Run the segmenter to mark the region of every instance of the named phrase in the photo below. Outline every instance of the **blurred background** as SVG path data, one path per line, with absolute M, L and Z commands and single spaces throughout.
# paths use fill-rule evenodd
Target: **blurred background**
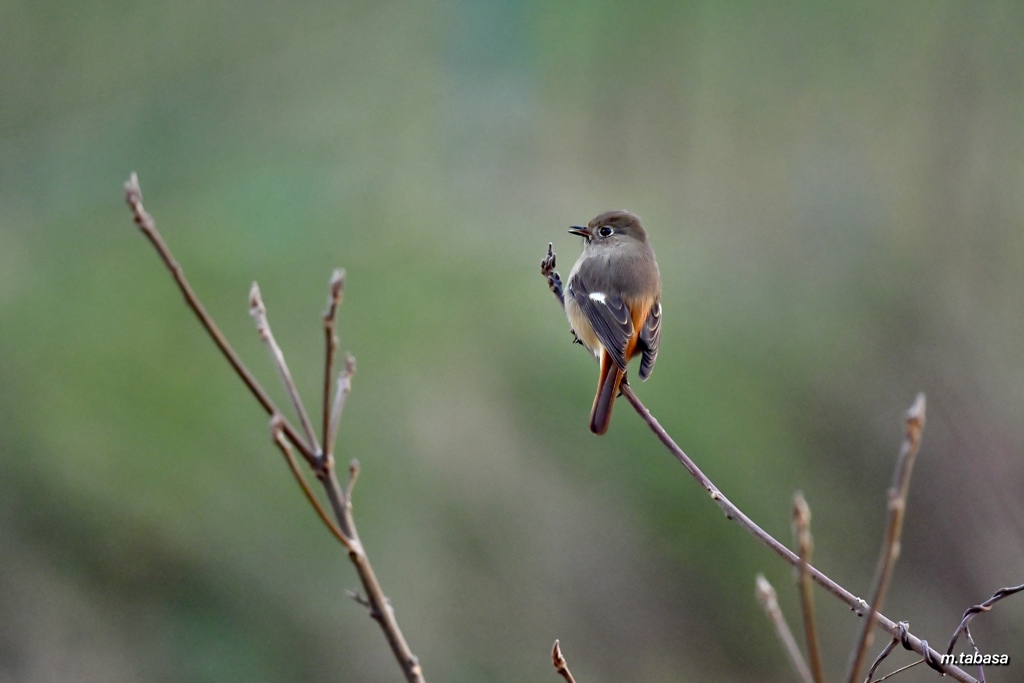
M 928 422 L 910 494 L 903 549 L 884 612 L 943 649 L 965 608 L 1024 578 L 1024 40 L 1024 6 L 1015 2 L 793 3 L 458 2 L 236 3 L 7 2 L 0 8 L 0 681 L 397 681 L 401 677 L 378 628 L 344 592 L 359 583 L 343 552 L 316 519 L 269 441 L 266 417 L 208 340 L 123 205 L 122 182 L 137 170 L 149 209 L 211 314 L 281 405 L 287 402 L 246 310 L 249 285 L 259 280 L 275 331 L 311 410 L 318 409 L 324 300 L 332 268 L 349 271 L 339 337 L 359 363 L 337 454 L 363 463 L 354 501 L 359 532 L 430 681 L 556 681 L 548 653 L 558 637 L 578 681 L 790 681 L 794 677 L 753 594 L 757 571 L 772 580 L 794 628 L 800 627 L 791 570 L 725 518 L 623 401 L 603 439 L 586 430 L 597 374 L 537 271 L 550 240 L 565 276 L 582 247 L 565 229 L 613 207 L 642 215 L 663 268 L 665 324 L 656 372 L 636 390 L 658 419 L 733 501 L 775 536 L 789 544 L 791 495 L 801 489 L 812 507 L 817 566 L 856 594 L 868 594 L 885 518 L 884 504 L 907 410 L 919 390 L 928 394 Z M 990 680 L 1019 680 L 1024 658 L 1024 600 L 1011 597 L 974 622 L 980 648 L 1012 657 Z M 827 673 L 842 677 L 859 623 L 840 602 L 817 593 Z M 922 666 L 900 680 L 935 680 Z M 913 661 L 898 651 L 886 667 Z

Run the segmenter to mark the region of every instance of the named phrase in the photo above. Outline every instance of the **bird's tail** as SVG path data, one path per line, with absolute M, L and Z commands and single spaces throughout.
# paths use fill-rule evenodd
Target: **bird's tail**
M 624 373 L 605 351 L 601 353 L 600 374 L 598 387 L 591 414 L 590 430 L 595 434 L 600 435 L 604 434 L 609 427 L 613 404 L 618 394 Z

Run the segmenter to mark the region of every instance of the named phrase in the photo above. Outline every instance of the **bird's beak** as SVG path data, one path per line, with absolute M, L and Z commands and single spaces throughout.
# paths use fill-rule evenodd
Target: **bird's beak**
M 567 231 L 571 234 L 577 235 L 589 239 L 590 235 L 588 228 L 580 226 L 573 226 Z

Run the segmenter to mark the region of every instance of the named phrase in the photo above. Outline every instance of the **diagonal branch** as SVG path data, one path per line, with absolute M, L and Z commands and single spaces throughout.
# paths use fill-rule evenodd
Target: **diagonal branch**
M 810 530 L 811 513 L 808 505 L 802 493 L 798 492 L 794 495 L 794 532 L 800 564 L 797 568 L 797 579 L 799 588 L 805 635 L 807 644 L 810 669 L 814 683 L 823 683 L 824 678 L 823 674 L 814 607 L 813 588 L 808 569 L 813 551 L 813 541 Z
M 328 310 L 325 316 L 328 340 L 325 367 L 324 441 L 328 448 L 321 452 L 312 426 L 287 367 L 283 354 L 274 340 L 258 288 L 254 286 L 251 295 L 251 312 L 301 420 L 306 439 L 283 417 L 276 406 L 239 358 L 202 305 L 158 231 L 152 218 L 144 209 L 137 177 L 134 172 L 125 185 L 126 200 L 132 211 L 135 222 L 156 250 L 178 285 L 187 303 L 222 353 L 250 391 L 271 417 L 272 440 L 281 451 L 289 467 L 315 511 L 331 532 L 345 547 L 368 597 L 359 599 L 379 624 L 408 683 L 426 683 L 418 658 L 412 653 L 398 625 L 392 608 L 375 574 L 359 538 L 352 515 L 351 496 L 358 472 L 358 461 L 352 460 L 346 485 L 343 490 L 337 479 L 332 451 L 334 436 L 355 367 L 353 357 L 347 356 L 344 370 L 340 374 L 337 394 L 331 408 L 327 404 L 334 349 L 333 325 L 337 306 L 341 299 L 341 278 L 337 270 L 332 278 Z M 332 522 L 310 489 L 291 450 L 291 444 L 298 449 L 324 487 L 337 523 Z
M 333 436 L 330 431 L 331 391 L 331 385 L 333 377 L 334 357 L 338 344 L 338 339 L 335 333 L 337 311 L 342 301 L 345 281 L 345 270 L 340 268 L 333 271 L 329 284 L 328 304 L 323 316 L 323 320 L 325 335 L 325 355 L 322 396 L 322 427 L 321 436 L 325 453 L 333 453 Z
M 250 314 L 256 323 L 257 331 L 261 339 L 267 347 L 274 365 L 278 372 L 300 421 L 308 442 L 318 456 L 314 460 L 320 460 L 320 447 L 308 415 L 289 369 L 283 353 L 274 336 L 268 321 L 266 308 L 262 300 L 261 293 L 257 283 L 253 282 L 250 292 L 249 300 L 250 304 Z M 311 461 L 311 466 L 315 466 L 315 462 Z
M 756 596 L 773 626 L 780 641 L 800 679 L 804 683 L 813 683 L 812 674 L 800 651 L 799 647 L 785 619 L 777 600 L 776 591 L 762 574 L 758 574 L 756 578 Z
M 920 444 L 925 421 L 925 395 L 920 393 L 906 415 L 904 437 L 888 498 L 888 510 L 889 514 L 885 537 L 877 568 L 869 614 L 876 614 L 883 604 L 895 563 L 900 553 L 900 542 L 907 497 L 912 470 Z M 847 679 L 848 683 L 857 683 L 873 634 L 871 619 L 864 622 L 854 653 Z
M 896 647 L 900 642 L 900 638 L 892 638 L 885 648 L 883 649 L 870 666 L 866 675 L 866 682 L 871 683 L 872 680 L 877 669 L 880 665 Z M 905 625 L 909 626 L 907 622 L 900 622 L 901 626 Z
M 965 611 L 961 621 L 950 640 L 946 653 L 951 655 L 955 645 L 961 634 L 965 635 L 976 654 L 980 653 L 971 635 L 969 624 L 974 617 L 981 613 L 990 611 L 995 604 L 1005 598 L 1024 590 L 1024 584 L 1016 586 L 1005 587 L 998 590 L 988 599 L 982 603 L 972 606 Z M 979 664 L 980 682 L 984 683 L 984 670 Z
M 878 679 L 873 683 L 880 683 L 891 678 L 924 662 L 924 659 L 919 659 L 911 663 L 901 667 Z M 984 683 L 984 681 L 980 681 L 979 683 Z
M 271 420 L 271 432 L 272 440 L 282 453 L 294 477 L 299 484 L 308 501 L 312 505 L 321 521 L 326 525 L 333 535 L 347 550 L 352 551 L 352 544 L 348 537 L 344 535 L 320 504 L 305 478 L 292 451 L 290 443 L 284 435 L 281 426 L 280 416 L 274 416 Z
M 566 683 L 575 683 L 575 680 L 568 668 L 567 663 L 561 652 L 559 641 L 556 639 L 554 643 L 552 654 L 553 664 L 556 671 L 559 674 L 565 679 Z
M 202 325 L 233 369 L 264 409 L 269 416 L 281 413 L 255 378 L 248 370 L 204 308 L 185 277 L 183 270 L 174 258 L 158 231 L 152 218 L 146 211 L 142 203 L 142 195 L 136 174 L 132 173 L 129 179 L 124 186 L 126 201 L 132 212 L 135 224 L 151 243 L 170 272 L 185 299 L 186 303 L 199 319 Z M 313 450 L 285 419 L 282 423 L 282 430 L 307 458 L 313 454 Z
M 325 439 L 325 447 L 327 455 L 332 458 L 338 428 L 346 399 L 351 390 L 352 384 L 352 378 L 356 369 L 355 358 L 349 354 L 346 354 L 343 370 L 338 373 L 334 398 L 330 405 L 329 417 Z
M 762 529 L 729 500 L 676 443 L 634 393 L 632 387 L 624 383 L 619 390 L 667 449 L 702 487 L 725 514 L 726 518 L 739 524 L 742 529 L 794 567 L 799 567 L 800 558 L 783 544 Z M 916 652 L 922 656 L 930 667 L 962 683 L 978 683 L 973 677 L 954 665 L 941 663 L 941 654 L 927 646 L 927 642 L 908 632 L 901 642 L 905 648 Z M 830 593 L 846 604 L 861 617 L 870 613 L 869 605 L 811 565 L 807 565 L 807 570 L 813 580 Z M 541 274 L 545 276 L 556 299 L 562 300 L 561 281 L 554 269 L 555 265 L 555 255 L 550 245 L 547 254 L 541 264 Z M 898 624 L 880 613 L 873 612 L 871 618 L 879 627 L 894 636 L 899 634 Z

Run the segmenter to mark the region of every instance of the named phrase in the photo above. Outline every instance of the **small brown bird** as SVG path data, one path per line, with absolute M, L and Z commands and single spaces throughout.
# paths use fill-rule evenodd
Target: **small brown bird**
M 600 359 L 600 376 L 591 415 L 590 430 L 596 434 L 604 434 L 608 429 L 613 403 L 618 394 L 628 361 L 636 355 L 642 355 L 639 376 L 645 381 L 651 373 L 657 356 L 660 339 L 661 307 L 661 279 L 655 257 L 639 218 L 630 212 L 618 210 L 599 214 L 586 227 L 574 226 L 568 232 L 584 237 L 584 250 L 571 270 L 564 298 L 566 314 L 576 338 Z

